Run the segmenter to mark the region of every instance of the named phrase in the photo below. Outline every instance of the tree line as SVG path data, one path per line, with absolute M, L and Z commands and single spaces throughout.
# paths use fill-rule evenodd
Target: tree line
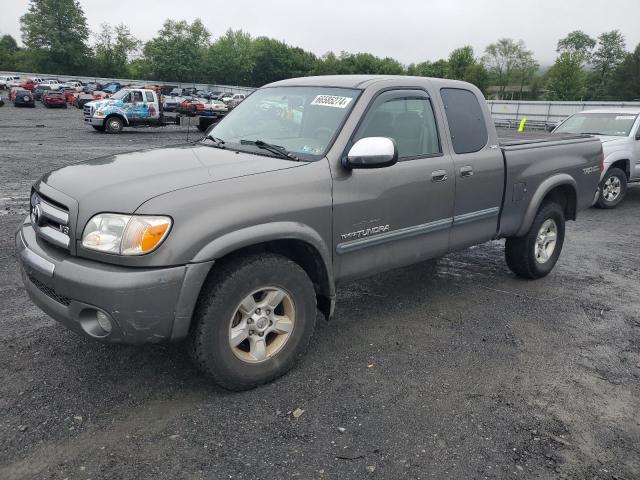
M 60 74 L 233 85 L 258 86 L 281 79 L 302 76 L 336 74 L 365 74 L 414 75 L 464 80 L 473 83 L 493 98 L 568 100 L 640 100 L 640 45 L 628 53 L 623 35 L 618 31 L 604 32 L 595 39 L 581 31 L 574 31 L 558 41 L 556 62 L 549 69 L 543 70 L 523 41 L 503 38 L 487 46 L 478 57 L 471 46 L 464 46 L 451 52 L 448 58 L 405 65 L 390 57 L 381 58 L 369 53 L 329 52 L 320 56 L 273 38 L 252 36 L 247 32 L 229 30 L 215 41 L 202 21 L 166 20 L 154 38 L 144 43 L 134 37 L 126 25 L 102 24 L 99 32 L 90 33 L 84 12 L 77 0 L 31 0 L 27 11 L 20 19 L 23 47 L 10 35 L 0 36 L 0 70 L 41 72 Z

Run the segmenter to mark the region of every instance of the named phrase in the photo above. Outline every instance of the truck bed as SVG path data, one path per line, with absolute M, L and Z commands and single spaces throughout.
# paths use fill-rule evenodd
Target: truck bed
M 505 147 L 510 147 L 544 143 L 556 142 L 566 140 L 576 140 L 590 137 L 588 135 L 576 134 L 553 134 L 548 132 L 540 131 L 519 132 L 513 129 L 498 128 L 496 129 L 500 146 Z

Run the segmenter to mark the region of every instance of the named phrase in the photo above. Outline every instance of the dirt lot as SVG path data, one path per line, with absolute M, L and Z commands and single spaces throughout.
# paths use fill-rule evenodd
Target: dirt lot
M 76 161 L 113 152 L 185 141 L 186 130 L 177 128 L 132 130 L 118 136 L 103 135 L 84 127 L 78 110 L 16 109 L 9 104 L 0 110 L 0 477 L 4 479 L 177 479 L 367 479 L 466 479 L 505 478 L 640 479 L 640 187 L 631 188 L 628 199 L 615 211 L 588 210 L 568 226 L 565 248 L 557 268 L 548 278 L 534 282 L 516 279 L 505 266 L 502 242 L 492 242 L 440 260 L 381 275 L 341 289 L 335 319 L 320 323 L 306 358 L 287 376 L 262 388 L 239 394 L 228 393 L 207 382 L 188 362 L 181 345 L 132 347 L 102 345 L 78 338 L 39 311 L 27 298 L 20 282 L 14 252 L 14 232 L 25 213 L 30 184 L 46 171 Z M 296 419 L 291 412 L 299 408 L 305 412 Z

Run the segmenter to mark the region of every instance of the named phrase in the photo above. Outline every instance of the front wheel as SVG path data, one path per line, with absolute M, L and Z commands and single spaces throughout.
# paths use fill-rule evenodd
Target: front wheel
M 285 257 L 273 254 L 261 254 L 235 259 L 217 267 L 203 288 L 194 316 L 194 324 L 190 333 L 190 353 L 197 366 L 224 388 L 237 391 L 250 389 L 280 377 L 292 367 L 307 347 L 315 326 L 316 312 L 316 299 L 313 284 L 303 269 L 297 264 Z
M 603 209 L 611 209 L 616 207 L 623 199 L 626 194 L 627 188 L 627 177 L 624 171 L 618 168 L 611 168 L 606 173 L 601 182 L 599 189 L 599 194 L 596 206 Z
M 124 125 L 122 120 L 117 117 L 111 117 L 106 120 L 105 126 L 105 130 L 107 133 L 114 134 L 120 133 L 123 129 Z
M 507 238 L 505 246 L 505 255 L 507 264 L 512 271 L 519 276 L 531 279 L 541 278 L 549 274 L 557 262 L 563 246 L 565 234 L 565 220 L 563 208 L 555 203 L 546 203 L 540 209 L 536 215 L 528 233 L 521 237 L 515 237 Z

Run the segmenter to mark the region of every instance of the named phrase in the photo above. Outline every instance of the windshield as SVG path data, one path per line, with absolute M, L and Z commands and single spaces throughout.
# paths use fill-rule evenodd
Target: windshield
M 268 87 L 257 91 L 250 95 L 210 131 L 210 135 L 224 141 L 228 148 L 246 149 L 246 144 L 240 147 L 242 141 L 261 141 L 280 146 L 304 160 L 318 160 L 325 154 L 354 104 L 360 90 L 353 89 L 318 87 Z
M 120 100 L 124 98 L 128 93 L 128 91 L 126 90 L 120 90 L 112 95 L 111 98 L 112 99 L 116 100 Z
M 554 131 L 557 133 L 579 133 L 612 136 L 629 136 L 637 116 L 636 114 L 614 113 L 583 113 L 571 116 Z

